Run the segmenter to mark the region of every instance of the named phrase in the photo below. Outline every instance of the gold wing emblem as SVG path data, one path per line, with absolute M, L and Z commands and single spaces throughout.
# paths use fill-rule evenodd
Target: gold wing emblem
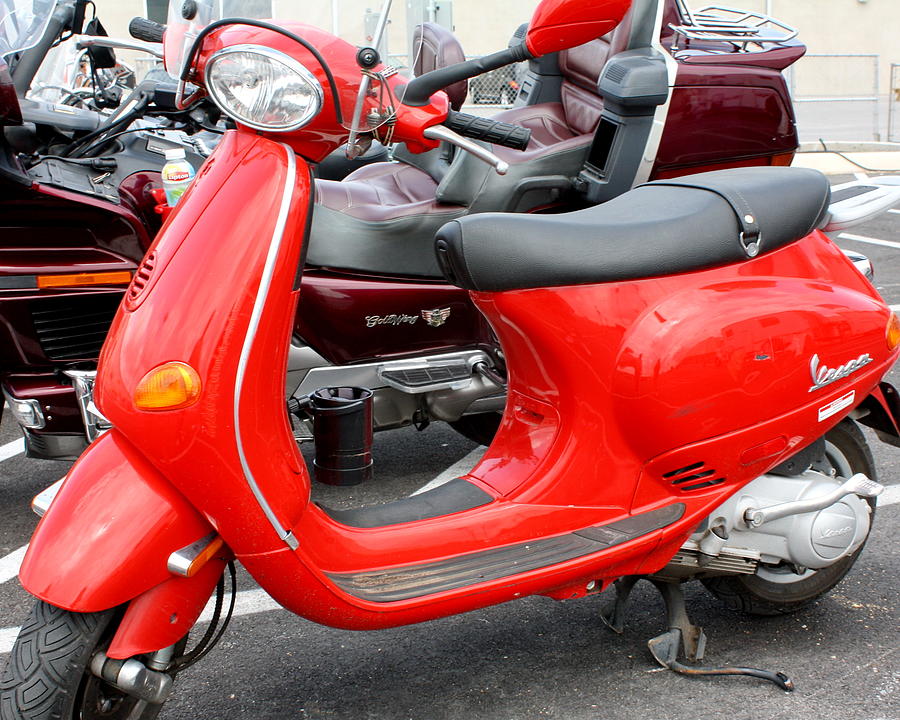
M 451 314 L 451 310 L 448 306 L 448 308 L 428 310 L 422 310 L 421 315 L 428 325 L 432 327 L 441 327 L 447 320 Z

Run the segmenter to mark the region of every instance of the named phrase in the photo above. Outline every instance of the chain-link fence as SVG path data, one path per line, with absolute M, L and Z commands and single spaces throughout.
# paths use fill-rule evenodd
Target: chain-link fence
M 473 78 L 469 82 L 469 92 L 465 105 L 468 109 L 475 109 L 480 106 L 487 110 L 508 108 L 512 106 L 516 98 L 523 79 L 528 69 L 528 62 L 523 62 L 498 69 Z M 405 76 L 411 76 L 411 69 L 408 63 L 408 57 L 404 54 L 389 54 L 386 59 L 388 64 L 392 66 Z M 467 59 L 475 59 L 476 56 L 467 56 Z
M 523 79 L 528 69 L 528 63 L 523 62 L 497 69 L 471 79 L 469 83 L 469 94 L 466 105 L 489 106 L 495 106 L 503 108 L 511 107 L 516 98 Z
M 801 141 L 830 140 L 882 140 L 882 99 L 880 95 L 880 54 L 845 53 L 811 54 L 807 55 L 788 70 L 788 79 L 797 117 L 798 129 Z

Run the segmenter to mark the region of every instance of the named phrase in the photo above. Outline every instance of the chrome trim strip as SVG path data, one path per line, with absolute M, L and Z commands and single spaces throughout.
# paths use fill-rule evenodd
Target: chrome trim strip
M 89 444 L 103 433 L 112 428 L 112 424 L 105 418 L 96 406 L 93 399 L 97 371 L 67 370 L 63 373 L 72 380 L 77 402 L 79 406 L 85 428 L 86 437 Z
M 0 277 L 0 290 L 10 290 L 33 289 L 37 289 L 37 275 L 9 275 Z
M 288 166 L 279 214 L 276 222 L 251 317 L 247 330 L 236 375 L 234 398 L 234 423 L 236 444 L 243 473 L 252 492 L 264 514 L 281 539 L 294 551 L 300 544 L 290 530 L 284 528 L 256 482 L 245 455 L 241 433 L 240 416 L 240 402 L 250 353 L 255 340 L 263 310 L 269 293 L 277 259 L 279 255 L 296 180 L 296 159 L 293 151 L 289 146 L 282 144 L 288 159 Z
M 8 406 L 16 421 L 22 428 L 29 429 L 42 429 L 46 427 L 46 419 L 39 401 L 36 399 L 25 399 L 15 398 L 4 389 L 2 392 L 2 396 Z M 32 414 L 35 418 L 35 422 L 26 422 L 20 409 L 18 409 L 24 407 L 30 408 Z
M 217 533 L 214 531 L 191 544 L 171 553 L 167 561 L 167 568 L 172 574 L 187 577 L 191 565 L 199 556 L 217 537 Z
M 674 90 L 678 67 L 678 63 L 674 58 L 662 45 L 660 41 L 662 22 L 665 12 L 666 0 L 658 0 L 657 12 L 651 45 L 653 49 L 662 54 L 667 66 L 669 87 L 668 96 L 665 103 L 657 107 L 654 115 L 652 128 L 631 188 L 648 181 L 654 165 L 665 128 Z
M 302 398 L 323 387 L 334 386 L 361 386 L 374 390 L 391 386 L 380 377 L 382 372 L 394 369 L 408 369 L 412 367 L 421 367 L 438 366 L 443 364 L 466 363 L 471 367 L 478 362 L 489 362 L 487 355 L 481 350 L 472 350 L 418 357 L 409 359 L 351 365 L 327 365 L 311 368 L 293 393 L 293 397 Z M 441 383 L 439 388 L 447 388 L 456 383 Z

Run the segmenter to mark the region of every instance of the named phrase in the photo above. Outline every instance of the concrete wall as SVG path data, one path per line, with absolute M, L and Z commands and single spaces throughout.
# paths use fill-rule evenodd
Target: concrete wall
M 730 0 L 721 4 L 769 12 L 798 28 L 811 53 L 877 53 L 881 55 L 880 88 L 882 94 L 888 94 L 890 62 L 900 63 L 900 0 Z M 452 0 L 455 30 L 468 54 L 480 55 L 505 47 L 513 31 L 529 18 L 539 0 Z M 796 72 L 797 89 L 801 95 L 823 95 L 870 94 L 875 80 L 872 60 L 838 60 L 810 58 L 799 63 Z M 382 0 L 273 0 L 276 17 L 301 20 L 331 30 L 334 22 L 333 3 L 337 3 L 337 29 L 340 35 L 353 42 L 361 42 L 365 36 L 363 19 L 367 9 L 378 13 Z M 133 16 L 145 14 L 145 0 L 96 0 L 99 14 L 112 35 L 125 35 L 128 22 Z M 406 5 L 413 0 L 395 0 L 389 35 L 389 52 L 406 55 Z M 707 4 L 701 0 L 688 0 L 693 7 Z

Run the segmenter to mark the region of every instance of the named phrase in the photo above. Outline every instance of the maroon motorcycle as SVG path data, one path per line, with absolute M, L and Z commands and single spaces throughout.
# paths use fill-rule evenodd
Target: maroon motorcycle
M 394 148 L 394 162 L 369 163 L 339 182 L 319 180 L 309 248 L 289 360 L 285 396 L 302 417 L 303 400 L 314 390 L 328 386 L 363 386 L 375 391 L 374 422 L 377 430 L 444 420 L 478 443 L 490 440 L 505 404 L 505 365 L 490 328 L 464 291 L 445 282 L 433 252 L 433 233 L 450 219 L 484 211 L 556 212 L 605 202 L 646 181 L 729 167 L 789 165 L 798 144 L 794 116 L 782 71 L 806 52 L 793 31 L 763 15 L 708 9 L 693 13 L 679 0 L 635 0 L 625 20 L 614 32 L 575 48 L 531 61 L 513 108 L 493 118 L 528 130 L 516 139 L 485 136 L 485 146 L 442 126 L 431 130 L 443 146 L 425 154 L 404 146 Z M 135 290 L 153 268 L 154 254 L 140 260 L 150 238 L 125 196 L 117 203 L 54 187 L 22 172 L 6 147 L 2 181 L 18 191 L 4 194 L 10 205 L 33 217 L 37 209 L 50 227 L 23 234 L 24 216 L 8 222 L 6 233 L 28 238 L 0 264 L 0 382 L 32 457 L 71 458 L 108 426 L 91 401 L 95 360 L 128 279 L 136 272 Z M 453 35 L 436 25 L 419 27 L 418 74 L 462 60 L 463 52 Z M 375 139 L 390 143 L 389 126 L 355 136 L 348 154 L 362 155 Z M 163 27 L 144 24 L 134 29 L 141 39 L 160 41 Z M 468 93 L 464 82 L 446 88 L 457 110 Z M 312 437 L 309 422 L 300 421 L 297 438 Z M 474 119 L 457 116 L 471 137 Z

